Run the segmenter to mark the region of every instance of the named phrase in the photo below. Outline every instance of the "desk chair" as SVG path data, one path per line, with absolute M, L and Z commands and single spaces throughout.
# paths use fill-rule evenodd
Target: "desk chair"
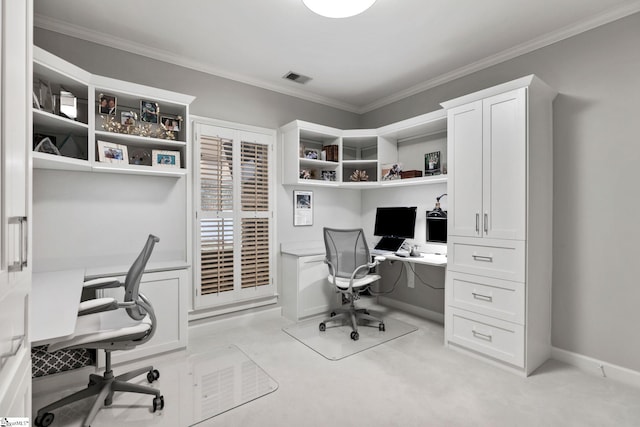
M 159 378 L 159 372 L 149 366 L 114 377 L 111 367 L 111 351 L 116 350 L 129 350 L 150 340 L 155 332 L 157 321 L 151 304 L 145 296 L 138 291 L 141 278 L 154 246 L 160 239 L 150 234 L 145 246 L 130 268 L 123 283 L 113 278 L 84 283 L 94 288 L 103 288 L 124 287 L 125 294 L 124 301 L 119 302 L 114 298 L 101 298 L 81 304 L 74 334 L 49 345 L 48 351 L 53 352 L 58 350 L 78 348 L 103 349 L 106 355 L 104 376 L 92 374 L 86 388 L 42 408 L 38 412 L 34 424 L 38 427 L 48 427 L 53 421 L 55 414 L 48 412 L 74 402 L 92 396 L 96 396 L 95 401 L 82 426 L 89 426 L 102 406 L 111 406 L 114 392 L 133 392 L 153 395 L 153 412 L 164 407 L 164 398 L 156 388 L 126 382 L 146 372 L 148 382 L 152 382 Z
M 349 309 L 339 309 L 331 313 L 331 317 L 322 321 L 319 325 L 320 331 L 326 331 L 326 323 L 345 319 L 349 319 L 352 329 L 350 336 L 354 341 L 359 339 L 358 326 L 358 320 L 364 320 L 371 322 L 378 322 L 379 331 L 385 331 L 385 326 L 382 320 L 370 315 L 366 309 L 356 309 L 354 303 L 360 292 L 364 291 L 372 283 L 378 280 L 382 277 L 376 274 L 369 274 L 369 270 L 386 259 L 377 255 L 372 262 L 367 244 L 362 229 L 333 229 L 324 227 L 323 231 L 326 254 L 325 261 L 328 265 L 329 271 L 328 281 L 349 301 Z

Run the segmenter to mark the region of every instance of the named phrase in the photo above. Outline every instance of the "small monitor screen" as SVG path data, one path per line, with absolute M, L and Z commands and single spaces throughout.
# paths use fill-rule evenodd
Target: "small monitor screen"
M 414 234 L 416 215 L 416 207 L 379 207 L 377 209 L 374 230 L 374 236 L 395 237 L 409 239 L 414 238 Z

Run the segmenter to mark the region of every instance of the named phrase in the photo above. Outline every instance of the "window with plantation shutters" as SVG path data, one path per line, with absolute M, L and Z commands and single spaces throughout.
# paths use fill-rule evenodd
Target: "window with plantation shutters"
M 196 288 L 195 307 L 198 308 L 275 295 L 273 280 L 272 190 L 273 184 L 270 174 L 272 161 L 274 135 L 256 133 L 235 129 L 199 124 L 196 128 L 196 136 L 198 160 L 196 187 L 200 194 L 196 208 L 198 218 L 197 241 L 198 264 L 194 275 Z

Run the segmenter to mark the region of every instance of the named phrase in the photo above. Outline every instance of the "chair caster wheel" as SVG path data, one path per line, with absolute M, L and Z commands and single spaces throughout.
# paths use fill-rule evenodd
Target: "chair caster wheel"
M 164 397 L 162 396 L 158 396 L 160 397 L 155 397 L 153 400 L 153 408 L 152 412 L 154 412 L 155 413 L 158 409 L 161 410 L 164 408 Z
M 383 331 L 385 331 L 385 327 L 384 323 L 380 323 L 379 326 L 379 331 L 385 332 Z
M 332 317 L 336 316 L 336 312 L 332 311 L 330 314 L 330 317 Z
M 357 341 L 359 338 L 359 333 L 356 331 L 352 331 L 350 336 L 352 340 Z
M 54 419 L 54 414 L 49 412 L 46 413 L 45 413 L 41 416 L 37 416 L 33 424 L 37 427 L 47 427 L 51 425 Z
M 323 332 L 326 330 L 326 324 L 323 322 L 322 321 L 319 325 L 319 330 Z
M 156 369 L 151 369 L 147 374 L 147 380 L 149 383 L 153 383 L 155 380 L 159 379 L 160 375 L 159 371 Z

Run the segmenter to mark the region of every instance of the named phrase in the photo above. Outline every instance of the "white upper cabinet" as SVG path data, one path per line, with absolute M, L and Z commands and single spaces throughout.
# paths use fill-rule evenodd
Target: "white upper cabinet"
M 450 176 L 450 234 L 456 236 L 500 238 L 521 240 L 525 238 L 526 180 L 526 105 L 527 89 L 521 88 L 450 109 L 448 113 L 448 151 L 451 159 Z

